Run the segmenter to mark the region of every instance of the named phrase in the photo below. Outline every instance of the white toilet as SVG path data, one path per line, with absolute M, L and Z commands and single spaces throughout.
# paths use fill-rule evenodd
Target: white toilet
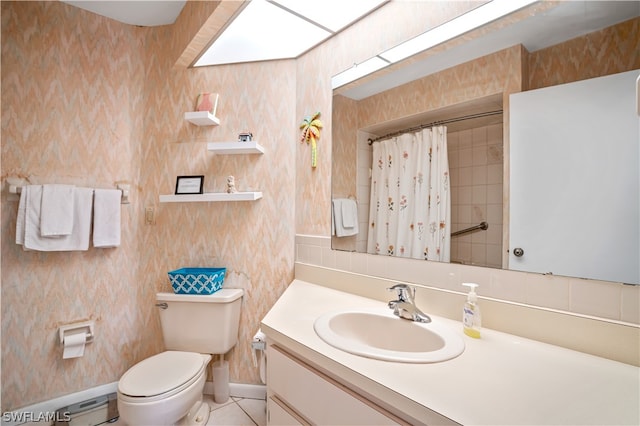
M 225 354 L 237 343 L 242 289 L 223 289 L 209 295 L 188 295 L 168 293 L 157 293 L 157 299 L 166 351 L 137 363 L 124 374 L 118 383 L 117 400 L 120 419 L 129 425 L 205 425 L 209 416 L 209 405 L 202 402 L 203 390 L 207 375 L 207 366 L 213 354 Z

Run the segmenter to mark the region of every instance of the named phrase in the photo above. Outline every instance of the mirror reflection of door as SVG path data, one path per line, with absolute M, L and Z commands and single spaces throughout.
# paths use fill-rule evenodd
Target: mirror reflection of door
M 515 94 L 510 98 L 511 140 L 510 248 L 509 269 L 639 284 L 640 226 L 639 220 L 640 192 L 639 160 L 640 120 L 635 110 L 635 83 L 640 71 L 631 71 L 623 73 Z M 516 256 L 513 250 L 517 247 L 523 249 L 524 255 Z

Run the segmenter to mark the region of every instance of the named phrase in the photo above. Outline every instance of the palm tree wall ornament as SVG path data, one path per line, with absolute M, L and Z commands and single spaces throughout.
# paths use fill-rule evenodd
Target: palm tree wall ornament
M 302 130 L 301 142 L 306 142 L 307 144 L 311 143 L 311 156 L 312 168 L 317 167 L 317 141 L 320 137 L 320 130 L 322 129 L 323 125 L 319 119 L 321 112 L 317 112 L 311 116 L 306 116 L 299 128 Z

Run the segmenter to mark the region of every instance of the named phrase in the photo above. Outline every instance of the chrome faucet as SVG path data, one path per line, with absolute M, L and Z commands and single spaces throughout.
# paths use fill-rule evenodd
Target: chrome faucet
M 401 318 L 417 322 L 427 323 L 431 322 L 431 318 L 420 310 L 415 304 L 414 298 L 415 294 L 415 289 L 405 284 L 397 284 L 387 289 L 390 291 L 396 291 L 398 299 L 388 302 L 388 307 L 393 310 L 395 315 Z

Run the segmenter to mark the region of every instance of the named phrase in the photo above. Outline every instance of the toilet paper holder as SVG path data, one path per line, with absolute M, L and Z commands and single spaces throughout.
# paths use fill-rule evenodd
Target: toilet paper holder
M 264 341 L 257 341 L 255 340 L 251 342 L 252 349 L 254 350 L 258 350 L 262 351 L 266 350 L 266 342 Z
M 94 323 L 95 322 L 91 321 L 84 322 L 74 323 L 62 326 L 59 329 L 59 338 L 60 344 L 64 344 L 65 335 L 73 335 L 83 333 L 85 334 L 85 340 L 87 344 L 93 342 L 94 336 Z

